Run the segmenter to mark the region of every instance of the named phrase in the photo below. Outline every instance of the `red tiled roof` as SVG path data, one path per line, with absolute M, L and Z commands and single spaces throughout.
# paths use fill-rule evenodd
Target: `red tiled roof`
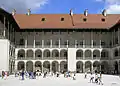
M 26 28 L 30 29 L 37 28 L 35 29 L 45 28 L 43 29 L 48 28 L 59 28 L 63 29 L 68 28 L 80 28 L 78 29 L 83 28 L 103 28 L 103 29 L 107 28 L 107 29 L 115 25 L 120 19 L 120 14 L 107 14 L 107 16 L 105 17 L 101 14 L 88 14 L 88 16 L 84 16 L 83 14 L 74 14 L 73 17 L 74 25 L 73 27 L 71 16 L 68 14 L 32 14 L 28 16 L 29 15 L 23 14 L 16 14 L 13 16 L 17 23 L 21 29 L 28 29 Z M 42 18 L 45 18 L 45 21 L 41 21 Z M 61 21 L 61 18 L 64 18 L 64 21 Z M 88 19 L 85 21 L 83 21 L 84 18 Z M 105 21 L 103 22 L 102 20 L 104 17 Z

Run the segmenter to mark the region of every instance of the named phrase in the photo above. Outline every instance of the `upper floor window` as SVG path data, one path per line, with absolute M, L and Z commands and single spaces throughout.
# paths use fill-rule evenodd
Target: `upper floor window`
M 86 22 L 88 20 L 85 18 L 83 18 L 83 21 Z
M 41 21 L 45 21 L 47 19 L 43 18 L 42 17 Z
M 24 39 L 20 39 L 20 43 L 19 41 L 20 45 L 24 45 L 25 43 Z
M 64 18 L 61 18 L 61 21 L 64 21 Z
M 105 19 L 104 18 L 100 19 L 103 21 L 101 22 L 105 22 Z

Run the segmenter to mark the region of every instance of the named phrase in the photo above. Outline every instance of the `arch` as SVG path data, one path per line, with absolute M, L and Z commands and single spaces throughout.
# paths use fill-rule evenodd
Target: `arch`
M 114 56 L 117 57 L 118 55 L 118 49 L 115 49 L 114 52 Z
M 60 64 L 60 70 L 62 73 L 67 71 L 68 69 L 68 65 L 66 61 L 61 61 Z
M 44 54 L 43 52 L 44 57 L 50 57 L 50 50 L 46 49 L 48 50 L 44 50 Z
M 55 50 L 52 51 L 52 57 L 59 57 L 59 51 L 55 49 Z
M 90 61 L 86 61 L 85 64 L 85 72 L 91 72 L 92 70 L 92 63 Z
M 18 59 L 25 58 L 25 50 L 21 49 L 22 50 L 19 50 L 17 55 Z
M 35 51 L 35 58 L 42 58 L 42 51 L 39 49 Z
M 17 67 L 18 65 L 17 69 L 20 70 L 24 70 L 25 66 L 25 65 L 24 61 L 19 61 Z
M 45 61 L 44 63 L 43 61 L 43 72 L 48 71 L 46 72 L 50 72 L 50 62 L 49 61 Z
M 76 55 L 76 59 L 81 58 L 82 60 L 83 56 L 83 50 L 79 49 L 78 51 L 77 49 Z
M 85 59 L 92 59 L 91 56 L 92 58 L 92 54 L 91 50 L 86 50 L 85 53 Z
M 100 51 L 98 50 L 94 50 L 93 53 L 93 59 L 100 59 Z
M 32 73 L 33 69 L 33 62 L 31 61 L 27 61 L 26 64 L 26 71 L 31 71 Z
M 114 69 L 115 67 L 114 73 L 117 74 L 118 74 L 118 62 L 116 60 L 114 63 Z
M 41 71 L 42 73 L 42 63 L 40 61 L 36 61 L 35 64 L 35 70 L 37 71 Z
M 33 50 L 29 49 L 31 50 L 27 50 L 26 55 L 28 57 L 33 57 Z
M 58 70 L 59 66 L 59 63 L 57 61 L 53 61 L 52 64 L 52 71 L 55 72 L 59 72 L 59 68 Z
M 96 70 L 98 73 L 100 70 L 100 62 L 96 61 L 93 63 L 93 70 Z
M 64 49 L 60 51 L 60 57 L 67 57 L 68 55 L 67 54 L 67 50 Z
M 102 63 L 101 61 L 101 70 L 103 73 L 107 73 L 109 69 L 108 68 L 108 62 L 107 61 L 103 61 Z
M 76 64 L 76 69 L 77 73 L 83 73 L 83 62 L 82 61 L 78 61 Z
M 109 56 L 108 50 L 103 49 L 101 53 L 101 59 L 105 59 L 106 57 L 106 60 Z

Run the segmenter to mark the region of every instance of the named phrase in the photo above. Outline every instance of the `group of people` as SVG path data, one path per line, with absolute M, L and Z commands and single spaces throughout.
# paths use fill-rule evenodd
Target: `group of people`
M 7 79 L 7 75 L 8 77 L 9 75 L 7 71 L 2 71 L 0 75 L 2 78 L 3 79 L 7 80 L 5 79 Z
M 60 76 L 60 72 L 48 72 L 46 71 L 42 73 L 41 72 L 37 72 L 37 71 L 32 72 L 28 71 L 30 72 L 24 71 L 20 71 L 15 73 L 15 77 L 18 77 L 19 76 L 21 80 L 25 80 L 25 78 L 33 79 L 37 79 L 35 78 L 41 76 L 44 78 L 48 77 L 49 76 L 61 77 Z M 72 73 L 68 71 L 69 72 L 64 72 L 64 76 L 65 78 L 69 78 L 70 77 L 74 79 L 72 80 L 76 80 L 75 75 L 75 73 Z
M 92 83 L 96 83 L 100 85 L 103 85 L 102 80 L 102 73 L 101 72 L 99 73 L 93 73 L 95 74 L 91 73 L 89 79 L 91 84 Z M 85 74 L 84 78 L 86 79 L 88 75 L 86 71 Z

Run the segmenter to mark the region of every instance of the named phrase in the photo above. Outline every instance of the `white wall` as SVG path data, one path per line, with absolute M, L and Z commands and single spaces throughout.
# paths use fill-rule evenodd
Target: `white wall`
M 0 70 L 9 71 L 9 46 L 10 44 L 8 40 L 6 39 L 0 39 Z
M 68 71 L 76 71 L 76 49 L 74 48 L 68 48 Z

